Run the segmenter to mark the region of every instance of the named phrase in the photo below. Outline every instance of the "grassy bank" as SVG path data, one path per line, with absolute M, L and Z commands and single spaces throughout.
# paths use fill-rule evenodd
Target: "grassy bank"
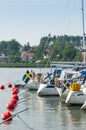
M 45 67 L 45 64 L 34 64 L 22 63 L 13 63 L 11 64 L 0 64 L 0 68 L 15 68 L 13 67 L 18 68 L 23 68 L 27 67 L 34 68 L 32 67 L 36 68 Z

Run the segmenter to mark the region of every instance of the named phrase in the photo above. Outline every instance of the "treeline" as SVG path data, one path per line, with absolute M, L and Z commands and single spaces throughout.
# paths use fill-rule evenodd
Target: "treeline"
M 29 42 L 26 43 L 26 45 L 22 46 L 22 44 L 17 41 L 14 39 L 13 39 L 10 41 L 1 41 L 0 44 L 0 53 L 4 53 L 7 56 L 9 56 L 11 62 L 14 63 L 23 62 L 21 58 L 21 52 L 24 51 L 30 51 L 34 53 L 35 54 L 33 59 L 32 62 L 34 62 L 38 60 L 39 60 L 44 63 L 46 63 L 49 58 L 51 62 L 52 61 L 82 61 L 82 58 L 80 49 L 77 48 L 81 46 L 81 43 L 82 37 L 78 36 L 69 36 L 65 35 L 61 36 L 53 36 L 53 37 L 49 34 L 48 36 L 42 37 L 38 46 L 31 46 Z

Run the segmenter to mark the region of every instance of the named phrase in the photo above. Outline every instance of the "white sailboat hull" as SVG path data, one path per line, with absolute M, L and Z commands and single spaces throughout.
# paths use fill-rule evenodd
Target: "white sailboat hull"
M 46 84 L 40 83 L 39 88 L 37 92 L 38 95 L 42 96 L 46 95 L 46 96 L 50 95 L 49 96 L 55 95 L 59 95 L 58 92 L 57 92 L 54 84 Z
M 82 91 L 70 91 L 68 94 L 68 95 L 65 102 L 67 104 L 83 104 L 86 99 L 86 95 L 82 93 L 84 92 Z
M 66 99 L 66 98 L 68 94 L 68 90 L 64 90 L 66 91 L 62 92 L 62 89 L 63 91 L 62 87 L 55 87 L 58 93 L 61 98 Z
M 35 81 L 33 83 L 32 81 L 29 85 L 28 83 L 28 88 L 31 90 L 38 90 L 40 83 L 41 82 Z
M 83 110 L 85 110 L 86 108 L 86 99 L 84 103 L 81 108 Z

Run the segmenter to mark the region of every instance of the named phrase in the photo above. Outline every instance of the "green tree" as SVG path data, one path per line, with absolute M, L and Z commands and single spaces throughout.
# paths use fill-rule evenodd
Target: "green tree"
M 69 44 L 65 45 L 63 52 L 63 59 L 62 57 L 63 61 L 73 61 L 76 55 L 76 49 L 74 48 L 72 44 L 67 45 Z

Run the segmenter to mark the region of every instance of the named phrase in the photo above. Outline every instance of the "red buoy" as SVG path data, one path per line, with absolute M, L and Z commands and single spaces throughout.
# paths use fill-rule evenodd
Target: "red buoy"
M 12 94 L 18 94 L 19 93 L 19 89 L 15 87 L 16 88 L 12 89 Z
M 14 109 L 15 108 L 15 104 L 14 103 L 10 101 L 11 102 L 8 102 L 7 106 L 6 104 L 7 109 Z
M 16 104 L 17 102 L 17 100 L 15 98 L 11 98 L 10 102 L 13 102 L 11 103 Z
M 19 90 L 15 85 L 12 89 L 13 92 L 14 89 L 18 89 Z
M 10 82 L 8 85 L 8 88 L 12 88 L 12 84 Z
M 0 85 L 0 89 L 5 89 L 5 86 L 4 85 Z
M 12 97 L 13 98 L 17 100 L 19 100 L 19 96 L 17 94 L 13 94 Z
M 10 118 L 11 120 L 12 118 L 11 119 L 12 115 L 8 110 L 7 112 L 3 113 L 2 116 L 2 120 L 5 120 Z

